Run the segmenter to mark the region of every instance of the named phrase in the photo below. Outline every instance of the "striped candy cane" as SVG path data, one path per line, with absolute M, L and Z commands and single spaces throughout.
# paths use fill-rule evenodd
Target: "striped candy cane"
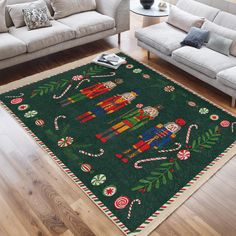
M 232 134 L 234 131 L 234 125 L 236 125 L 236 122 L 234 122 L 231 124 Z
M 61 119 L 66 119 L 66 116 L 62 115 L 60 115 L 56 117 L 54 121 L 55 130 L 59 130 L 58 121 L 58 119 L 63 118 Z
M 182 145 L 179 143 L 174 143 L 177 147 L 172 149 L 162 150 L 158 151 L 158 153 L 163 153 L 172 152 L 176 151 L 180 149 Z
M 95 154 L 89 153 L 83 150 L 79 150 L 79 153 L 92 157 L 99 157 L 103 155 L 104 154 L 104 150 L 102 149 L 98 150 L 101 152 L 97 154 Z
M 132 201 L 129 207 L 127 218 L 128 219 L 130 219 L 131 218 L 132 210 L 134 204 L 136 201 L 139 206 L 141 204 L 141 200 L 140 199 L 136 199 Z
M 112 77 L 116 75 L 116 73 L 115 72 L 111 72 L 110 74 L 105 75 L 91 76 L 91 78 L 95 78 L 108 77 Z
M 144 167 L 140 166 L 140 163 L 143 163 L 155 161 L 165 160 L 168 158 L 166 157 L 155 157 L 157 158 L 152 158 L 140 160 L 134 163 L 134 167 L 137 169 L 141 169 Z
M 194 128 L 198 129 L 198 125 L 194 124 L 193 124 L 189 126 L 188 131 L 186 137 L 186 144 L 190 143 L 189 142 L 191 132 L 192 128 Z
M 72 86 L 72 84 L 69 84 L 66 89 L 62 92 L 62 94 L 58 96 L 56 95 L 52 96 L 54 97 L 52 98 L 57 100 L 61 98 L 69 91 Z
M 77 89 L 78 89 L 82 83 L 86 81 L 89 82 L 91 81 L 89 79 L 85 79 L 81 81 L 80 81 L 76 87 L 74 88 Z
M 5 96 L 5 98 L 20 98 L 24 96 L 24 93 L 20 93 L 19 95 L 13 96 Z

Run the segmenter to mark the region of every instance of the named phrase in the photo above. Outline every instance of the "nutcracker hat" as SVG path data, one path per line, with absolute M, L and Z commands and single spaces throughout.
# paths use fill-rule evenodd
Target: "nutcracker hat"
M 131 90 L 131 94 L 135 95 L 133 96 L 138 96 L 140 94 L 137 90 L 133 90 L 132 92 Z

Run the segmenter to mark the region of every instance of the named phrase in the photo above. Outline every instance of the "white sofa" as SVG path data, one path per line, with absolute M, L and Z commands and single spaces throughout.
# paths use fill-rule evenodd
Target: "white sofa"
M 18 64 L 64 50 L 117 34 L 120 40 L 120 33 L 129 29 L 130 25 L 129 8 L 129 0 L 96 0 L 96 10 L 79 13 L 65 17 L 65 18 L 51 21 L 53 27 L 44 28 L 28 31 L 26 26 L 18 28 L 15 28 L 7 10 L 6 11 L 6 24 L 10 31 L 5 33 L 0 33 L 0 69 L 6 68 Z M 31 2 L 34 0 L 7 0 L 8 5 L 27 2 Z M 50 3 L 50 0 L 45 0 L 50 11 L 53 16 L 53 10 Z
M 187 46 L 181 47 L 180 42 L 186 37 L 187 33 L 165 22 L 142 29 L 137 30 L 135 34 L 138 41 L 138 45 L 143 48 L 156 55 L 182 69 L 203 81 L 217 88 L 232 97 L 232 106 L 235 106 L 236 96 L 236 57 L 232 56 L 226 56 L 210 49 L 204 46 L 200 49 Z M 194 15 L 206 18 L 208 20 L 226 28 L 236 31 L 236 15 L 230 13 L 236 13 L 236 4 L 230 3 L 223 0 L 219 1 L 215 0 L 216 5 L 218 8 L 214 7 L 192 0 L 180 0 L 176 3 L 178 8 Z M 210 1 L 211 5 L 214 1 Z

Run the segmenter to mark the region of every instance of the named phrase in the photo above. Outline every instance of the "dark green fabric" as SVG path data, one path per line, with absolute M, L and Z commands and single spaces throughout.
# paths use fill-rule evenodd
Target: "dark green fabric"
M 17 115 L 24 124 L 45 144 L 50 148 L 53 152 L 128 228 L 132 232 L 173 196 L 177 192 L 191 180 L 212 161 L 235 141 L 235 133 L 231 129 L 231 124 L 236 121 L 236 118 L 228 114 L 146 67 L 123 54 L 119 54 L 127 58 L 128 64 L 121 66 L 113 77 L 103 77 L 93 78 L 92 75 L 107 75 L 114 70 L 90 64 L 66 72 L 1 95 L 0 99 L 13 113 Z M 182 146 L 180 150 L 189 150 L 192 156 L 183 162 L 176 157 L 179 151 L 164 153 L 160 153 L 152 148 L 138 155 L 125 164 L 115 156 L 130 148 L 139 140 L 138 136 L 142 134 L 147 130 L 159 124 L 165 125 L 169 122 L 176 122 L 183 125 L 174 139 L 162 146 L 160 150 L 176 148 L 175 143 L 180 143 Z M 119 123 L 122 118 L 127 118 L 126 114 L 130 111 L 135 111 L 137 104 L 147 106 L 159 106 L 159 115 L 153 120 L 148 120 L 142 125 L 116 136 L 104 143 L 99 140 L 96 135 L 108 129 L 113 125 Z M 75 118 L 87 111 L 91 111 L 98 103 L 114 95 L 134 91 L 139 94 L 137 98 L 125 107 L 113 113 L 101 116 L 82 124 Z M 124 82 L 109 92 L 92 99 L 84 98 L 80 101 L 65 107 L 60 106 L 60 101 L 68 97 L 80 94 L 79 90 L 100 82 L 109 81 L 114 81 L 122 78 Z M 114 201 L 121 196 L 128 196 L 130 200 L 141 199 L 141 205 L 134 203 L 131 218 L 127 219 L 129 204 L 126 208 L 118 210 L 114 206 Z M 167 160 L 142 163 L 143 169 L 134 169 L 134 163 L 139 160 L 155 157 L 167 157 Z M 93 186 L 90 181 L 97 174 L 105 174 L 106 182 L 99 186 Z M 74 138 L 73 144 L 64 148 L 58 147 L 58 140 L 66 136 Z M 118 188 L 115 196 L 109 197 L 103 195 L 103 189 L 110 185 L 114 185 Z M 78 90 L 74 89 L 78 82 L 71 80 L 74 75 L 82 75 L 91 81 L 82 83 Z M 104 149 L 105 154 L 100 157 L 91 157 L 78 152 L 82 150 L 96 154 L 100 149 Z M 12 98 L 8 96 L 15 96 L 24 92 L 23 102 L 16 105 L 11 104 Z M 193 128 L 191 134 L 189 143 L 186 148 L 185 141 L 188 127 L 193 124 L 198 125 L 199 129 Z M 60 95 L 71 82 L 72 87 L 64 97 L 57 100 L 53 99 L 53 95 Z M 58 120 L 59 130 L 55 131 L 54 118 L 60 115 L 64 115 L 68 118 Z M 92 168 L 90 173 L 82 172 L 81 165 L 85 163 L 91 164 Z M 25 113 L 33 110 L 38 111 L 37 115 L 31 118 L 25 118 Z M 27 104 L 31 107 L 24 111 L 19 111 L 18 107 L 23 104 Z M 35 126 L 35 121 L 41 119 L 45 121 L 45 126 Z M 211 115 L 216 115 L 220 118 L 215 121 Z

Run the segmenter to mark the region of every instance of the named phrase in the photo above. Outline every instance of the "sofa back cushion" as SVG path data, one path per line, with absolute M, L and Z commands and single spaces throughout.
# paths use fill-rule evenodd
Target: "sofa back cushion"
M 94 0 L 51 0 L 51 2 L 53 9 L 55 13 L 54 15 L 54 19 L 58 19 L 63 18 L 67 16 L 81 12 L 93 10 L 97 9 L 96 8 L 96 1 Z
M 192 26 L 193 27 L 201 28 L 201 27 L 204 22 L 204 18 L 199 17 L 191 14 L 182 10 L 175 6 L 172 6 L 170 10 L 170 13 L 167 22 L 168 23 L 186 32 L 188 32 Z
M 194 15 L 206 18 L 207 19 L 210 21 L 213 21 L 220 10 L 216 8 L 209 6 L 193 0 L 179 0 L 177 3 L 177 7 L 178 7 L 183 10 Z
M 231 14 L 223 11 L 221 11 L 216 17 L 214 21 L 214 23 L 218 24 L 219 25 L 224 27 L 229 28 L 236 31 L 236 15 Z
M 0 0 L 0 33 L 7 32 L 8 30 L 6 26 L 5 13 L 6 4 L 6 0 Z
M 11 5 L 23 3 L 27 3 L 36 1 L 38 0 L 7 0 L 7 5 L 11 6 L 9 5 Z M 7 8 L 6 9 L 5 13 L 6 12 L 5 18 L 6 16 L 6 23 L 7 27 L 10 27 L 14 25 L 11 18 Z M 51 17 L 54 13 L 51 5 L 50 0 L 44 0 L 46 3 L 48 8 L 51 15 Z
M 43 0 L 37 0 L 39 1 L 28 2 L 16 4 L 10 5 L 7 6 L 7 9 L 10 15 L 12 21 L 15 27 L 18 28 L 26 25 L 25 24 L 23 13 L 23 9 L 34 8 L 41 8 L 39 9 L 46 8 L 47 10 L 47 14 L 49 19 L 52 19 L 51 15 L 48 9 L 47 8 L 46 2 Z
M 234 41 L 233 42 L 230 49 L 230 54 L 236 57 L 236 31 L 232 30 L 233 29 L 226 28 L 222 26 L 220 26 L 212 22 L 208 21 L 207 21 L 203 24 L 202 29 L 204 29 L 210 31 L 212 33 L 214 33 L 230 39 Z

